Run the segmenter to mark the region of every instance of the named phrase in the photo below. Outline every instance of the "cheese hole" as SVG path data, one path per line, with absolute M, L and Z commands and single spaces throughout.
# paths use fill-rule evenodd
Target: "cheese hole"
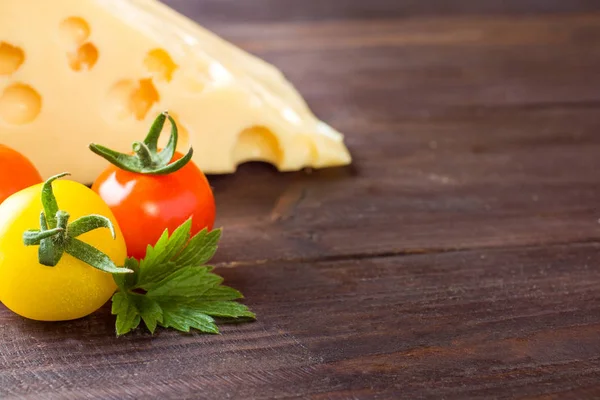
M 95 45 L 89 42 L 79 47 L 79 48 L 76 52 L 68 54 L 68 58 L 69 66 L 75 71 L 80 71 L 83 69 L 91 70 L 97 62 L 98 58 L 98 51 Z
M 18 70 L 23 63 L 25 59 L 25 54 L 23 50 L 17 46 L 13 46 L 8 43 L 4 42 L 0 42 L 0 75 L 9 75 L 13 73 Z
M 83 18 L 77 17 L 69 17 L 61 22 L 59 29 L 60 38 L 64 45 L 68 47 L 76 47 L 80 46 L 89 38 L 91 30 L 89 24 Z
M 174 62 L 169 54 L 164 49 L 154 49 L 149 52 L 145 58 L 144 63 L 148 71 L 154 75 L 157 79 L 169 82 L 172 80 L 173 74 L 178 67 Z
M 26 124 L 34 121 L 41 111 L 42 105 L 42 99 L 38 92 L 30 86 L 20 83 L 16 83 L 6 88 L 0 96 L 0 118 L 9 124 L 18 125 Z
M 118 82 L 112 86 L 107 95 L 107 104 L 109 107 L 112 114 L 118 119 L 124 119 L 128 117 L 132 114 L 130 106 L 130 100 L 131 94 L 137 89 L 133 80 L 124 80 Z
M 144 79 L 139 81 L 138 89 L 132 94 L 130 101 L 131 108 L 134 115 L 138 120 L 143 120 L 154 104 L 159 101 L 160 97 L 151 79 Z
M 113 114 L 120 119 L 124 119 L 132 116 L 139 120 L 143 120 L 154 105 L 160 100 L 160 96 L 151 79 L 143 79 L 138 81 L 128 80 L 119 81 L 108 91 L 108 102 Z
M 282 161 L 283 153 L 280 145 L 275 135 L 268 129 L 264 127 L 257 126 L 246 129 L 240 133 L 236 144 L 233 151 L 233 161 L 237 164 L 249 161 L 262 161 L 271 163 L 277 165 Z

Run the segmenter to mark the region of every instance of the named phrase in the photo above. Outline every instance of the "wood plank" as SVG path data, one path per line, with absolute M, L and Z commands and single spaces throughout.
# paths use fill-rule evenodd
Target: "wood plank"
M 356 158 L 354 167 L 305 173 L 279 174 L 264 165 L 245 165 L 236 175 L 211 178 L 219 207 L 217 224 L 226 227 L 219 261 L 242 262 L 269 259 L 315 259 L 322 255 L 339 256 L 441 251 L 454 249 L 598 240 L 600 233 L 597 203 L 600 193 L 598 178 L 600 145 L 598 108 L 587 109 L 495 110 L 437 117 L 419 121 L 370 124 L 359 120 L 350 128 L 358 133 L 363 128 L 371 134 L 349 136 L 349 144 Z
M 352 116 L 361 113 L 365 103 L 378 110 L 383 117 L 427 115 L 440 109 L 481 106 L 510 106 L 599 101 L 600 71 L 600 13 L 583 14 L 508 17 L 490 16 L 374 20 L 370 21 L 327 21 L 296 24 L 275 23 L 265 24 L 226 24 L 215 27 L 215 32 L 281 68 L 319 113 L 330 119 L 327 104 L 336 108 L 336 115 Z
M 264 165 L 245 165 L 233 176 L 211 177 L 219 206 L 219 224 L 227 228 L 219 261 L 250 263 L 267 259 L 308 260 L 322 257 L 440 251 L 456 249 L 597 240 L 599 233 L 597 221 L 599 135 L 597 118 L 600 81 L 600 48 L 593 38 L 600 34 L 600 14 L 561 16 L 416 20 L 407 24 L 326 22 L 298 26 L 272 25 L 273 31 L 258 24 L 231 28 L 232 34 L 281 66 L 304 93 L 318 115 L 346 134 L 354 159 L 353 167 L 305 173 L 279 174 Z M 371 36 L 379 44 L 362 46 Z M 468 38 L 459 32 L 473 32 Z M 413 38 L 427 39 L 413 44 Z
M 565 399 L 574 393 L 593 397 L 600 394 L 600 344 L 597 339 L 600 316 L 600 270 L 596 265 L 600 244 L 592 244 L 519 249 L 479 250 L 440 254 L 310 263 L 269 263 L 249 268 L 218 269 L 230 284 L 247 294 L 247 302 L 260 316 L 258 323 L 224 326 L 222 336 L 186 335 L 161 330 L 154 339 L 142 331 L 119 339 L 113 337 L 113 322 L 108 309 L 79 321 L 53 324 L 29 322 L 0 309 L 0 394 L 4 399 L 10 396 L 129 399 L 150 396 L 164 398 L 262 398 L 266 397 L 363 398 L 496 398 L 555 395 Z
M 197 20 L 208 23 L 220 22 L 230 24 L 251 21 L 302 21 L 344 19 L 361 19 L 447 15 L 518 14 L 596 11 L 600 9 L 598 2 L 593 0 L 512 0 L 494 1 L 460 0 L 449 1 L 441 0 L 372 0 L 368 2 L 356 0 L 332 1 L 307 0 L 300 2 L 293 0 L 259 0 L 247 1 L 225 0 L 162 0 L 167 4 Z
M 596 265 L 600 247 L 597 200 L 600 196 L 599 161 L 600 16 L 597 1 L 409 1 L 333 2 L 168 0 L 219 33 L 281 67 L 303 93 L 318 115 L 345 133 L 356 162 L 349 168 L 282 174 L 261 164 L 244 165 L 236 175 L 211 177 L 219 206 L 219 223 L 227 229 L 217 260 L 227 283 L 243 291 L 259 318 L 258 323 L 224 326 L 222 337 L 160 331 L 156 338 L 140 331 L 120 339 L 114 338 L 114 322 L 108 307 L 83 320 L 53 324 L 25 321 L 0 306 L 0 398 L 216 398 L 311 397 L 317 399 L 374 398 L 600 398 L 600 322 L 600 270 Z

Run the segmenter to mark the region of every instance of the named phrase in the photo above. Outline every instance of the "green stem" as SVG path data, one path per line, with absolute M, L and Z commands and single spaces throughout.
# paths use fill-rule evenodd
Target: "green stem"
M 56 175 L 48 179 L 44 184 L 42 188 L 42 193 L 41 197 L 45 215 L 46 216 L 47 224 L 49 228 L 56 228 L 56 215 L 59 209 L 54 195 L 52 189 L 52 184 L 55 180 L 71 174 L 65 172 L 61 174 Z
M 148 147 L 151 151 L 156 152 L 158 148 L 158 141 L 161 134 L 168 115 L 167 110 L 157 116 L 150 129 L 149 132 L 144 140 L 144 142 Z
M 153 168 L 155 164 L 153 159 L 153 155 L 151 151 L 147 145 L 141 142 L 134 142 L 132 146 L 133 150 L 136 154 L 143 169 L 149 169 Z
M 65 252 L 93 267 L 108 273 L 119 274 L 134 272 L 126 268 L 118 268 L 108 256 L 96 248 L 76 238 L 83 234 L 99 228 L 109 228 L 113 240 L 116 236 L 114 226 L 108 218 L 100 215 L 90 215 L 79 218 L 69 224 L 70 215 L 66 211 L 60 210 L 52 189 L 52 182 L 57 179 L 68 174 L 62 174 L 49 178 L 43 186 L 41 196 L 44 210 L 40 215 L 40 230 L 29 230 L 23 233 L 23 243 L 27 246 L 39 245 L 38 254 L 38 259 L 41 265 L 55 267 L 59 262 Z
M 116 237 L 116 233 L 114 227 L 112 223 L 108 218 L 101 215 L 91 214 L 77 219 L 71 223 L 68 227 L 68 232 L 71 237 L 77 237 L 83 234 L 96 229 L 101 228 L 109 228 L 112 238 L 115 239 Z
M 67 229 L 68 223 L 70 216 L 67 212 L 60 210 L 56 212 L 56 220 L 57 228 L 59 228 L 63 230 L 63 231 Z
M 134 154 L 124 154 L 100 145 L 93 143 L 89 145 L 90 150 L 108 161 L 123 170 L 135 173 L 157 175 L 164 175 L 172 173 L 182 168 L 191 160 L 193 153 L 191 146 L 185 156 L 171 163 L 176 151 L 178 140 L 178 129 L 175 121 L 167 112 L 163 112 L 156 118 L 143 142 L 134 142 L 132 146 Z M 158 141 L 167 118 L 171 124 L 171 133 L 167 144 L 164 149 L 158 152 Z
M 29 246 L 32 245 L 39 245 L 42 240 L 56 235 L 63 232 L 65 230 L 61 228 L 54 228 L 54 229 L 42 231 L 38 230 L 29 230 L 25 232 L 23 236 L 23 240 L 24 244 Z

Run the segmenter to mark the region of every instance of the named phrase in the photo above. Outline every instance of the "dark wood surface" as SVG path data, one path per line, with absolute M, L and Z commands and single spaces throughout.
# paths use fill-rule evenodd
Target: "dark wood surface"
M 466 398 L 575 399 L 600 398 L 600 3 L 596 1 L 545 1 L 277 0 L 169 0 L 172 5 L 224 37 L 277 65 L 296 84 L 318 116 L 345 133 L 355 161 L 349 168 L 281 174 L 262 164 L 245 164 L 235 175 L 211 177 L 218 201 L 219 223 L 226 232 L 216 260 L 228 284 L 241 290 L 260 318 L 256 323 L 224 326 L 220 337 L 160 331 L 154 338 L 142 331 L 118 339 L 114 337 L 114 321 L 107 306 L 91 317 L 68 323 L 33 323 L 0 308 L 0 398 L 102 399 L 169 398 L 459 399 Z

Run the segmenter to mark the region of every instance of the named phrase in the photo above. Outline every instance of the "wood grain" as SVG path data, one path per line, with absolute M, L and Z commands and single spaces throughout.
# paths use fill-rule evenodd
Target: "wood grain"
M 449 249 L 594 240 L 598 238 L 597 183 L 598 124 L 597 120 L 600 61 L 599 51 L 600 14 L 509 18 L 474 17 L 408 21 L 324 22 L 289 26 L 281 23 L 224 27 L 225 36 L 279 65 L 302 91 L 319 116 L 347 134 L 347 140 L 356 162 L 352 168 L 280 175 L 263 166 L 245 166 L 234 176 L 212 178 L 221 207 L 219 223 L 232 228 L 226 235 L 222 259 L 238 262 L 269 259 L 312 259 L 322 255 L 377 254 L 434 251 Z M 362 228 L 361 240 L 352 240 Z M 242 189 L 250 179 L 253 186 Z M 297 50 L 285 50 L 284 43 Z
M 598 240 L 600 233 L 597 200 L 600 196 L 597 173 L 600 142 L 596 109 L 577 109 L 518 111 L 502 109 L 459 116 L 455 114 L 419 122 L 397 122 L 395 131 L 359 124 L 378 138 L 354 136 L 348 138 L 356 159 L 355 169 L 279 175 L 267 167 L 255 165 L 242 168 L 237 175 L 212 179 L 221 211 L 217 222 L 226 228 L 219 260 L 235 262 L 269 259 L 290 259 L 311 260 L 323 256 L 342 256 L 443 251 L 462 248 L 489 247 Z M 245 187 L 244 182 L 250 181 L 253 187 Z
M 567 104 L 598 101 L 597 87 L 600 83 L 600 40 L 600 13 L 508 17 L 496 16 L 377 20 L 369 21 L 321 21 L 298 24 L 273 23 L 251 24 L 219 24 L 214 30 L 243 48 L 277 64 L 316 109 L 319 115 L 336 120 L 360 115 L 364 109 L 377 111 L 380 119 L 425 117 L 439 110 L 480 107 Z
M 319 20 L 359 20 L 383 18 L 405 17 L 473 15 L 491 14 L 496 15 L 515 15 L 583 11 L 600 11 L 600 5 L 595 0 L 514 0 L 492 1 L 466 0 L 371 0 L 367 2 L 354 0 L 318 1 L 314 0 L 302 2 L 291 0 L 259 0 L 247 1 L 225 0 L 164 0 L 165 3 L 205 24 L 222 23 L 231 24 L 250 21 L 263 22 L 277 21 L 292 22 L 299 22 Z
M 325 399 L 592 399 L 600 397 L 600 269 L 598 265 L 600 245 L 600 120 L 600 4 L 596 1 L 516 1 L 306 0 L 167 0 L 171 4 L 233 42 L 277 65 L 301 91 L 316 114 L 344 133 L 355 160 L 352 167 L 282 174 L 261 163 L 243 165 L 235 175 L 209 177 L 217 198 L 219 223 L 226 231 L 216 261 L 228 284 L 241 290 L 259 319 L 256 323 L 222 326 L 222 336 L 188 335 L 162 330 L 154 337 L 141 330 L 117 340 L 109 307 L 78 321 L 51 324 L 27 321 L 0 307 L 0 399 L 224 399 L 304 398 Z
M 77 322 L 50 324 L 28 322 L 6 311 L 0 312 L 2 326 L 0 384 L 4 396 L 45 392 L 61 398 L 202 398 L 219 399 L 231 396 L 238 398 L 291 397 L 338 398 L 490 398 L 502 392 L 503 397 L 563 393 L 572 388 L 600 394 L 600 343 L 596 335 L 600 326 L 600 269 L 596 267 L 600 243 L 510 250 L 475 250 L 440 254 L 310 263 L 271 263 L 245 268 L 219 269 L 229 282 L 247 295 L 246 303 L 261 315 L 258 323 L 224 326 L 222 336 L 188 335 L 162 331 L 154 338 L 140 332 L 116 340 L 108 310 Z

